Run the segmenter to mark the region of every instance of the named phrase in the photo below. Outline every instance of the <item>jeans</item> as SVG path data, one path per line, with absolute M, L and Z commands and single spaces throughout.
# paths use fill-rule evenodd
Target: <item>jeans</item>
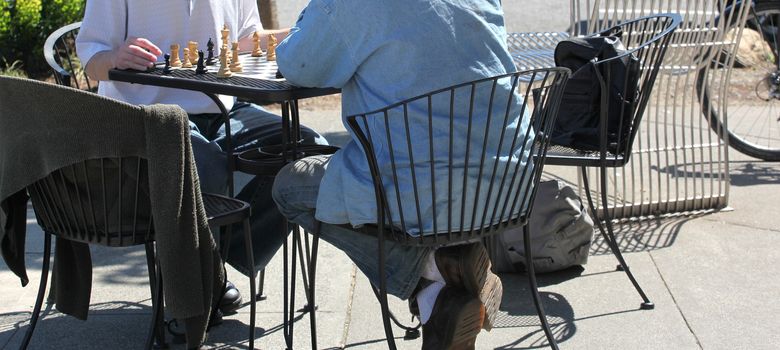
M 292 222 L 311 232 L 316 227 L 315 208 L 321 180 L 330 157 L 326 155 L 309 157 L 288 164 L 279 172 L 273 185 L 273 197 L 283 215 Z M 406 246 L 385 239 L 385 268 L 388 293 L 403 299 L 408 299 L 418 284 L 430 248 Z M 360 233 L 341 226 L 322 223 L 320 229 L 320 237 L 346 254 L 369 279 L 374 286 L 379 286 L 378 241 L 375 237 Z
M 238 271 L 246 275 L 264 268 L 275 254 L 286 238 L 288 233 L 284 229 L 285 218 L 280 214 L 271 196 L 273 177 L 258 176 L 237 172 L 230 174 L 227 165 L 227 155 L 224 151 L 226 138 L 225 130 L 221 115 L 217 114 L 190 115 L 191 141 L 202 192 L 227 194 L 228 176 L 234 176 L 235 197 L 251 204 L 250 224 L 253 244 L 254 268 L 247 265 L 242 224 L 234 225 L 229 241 L 223 234 L 220 238 L 220 245 L 227 248 L 225 260 Z M 234 153 L 262 146 L 282 143 L 282 127 L 281 118 L 254 104 L 237 103 L 230 112 L 231 142 Z M 316 144 L 327 145 L 327 141 L 320 135 L 311 129 L 301 126 L 301 132 L 304 144 Z

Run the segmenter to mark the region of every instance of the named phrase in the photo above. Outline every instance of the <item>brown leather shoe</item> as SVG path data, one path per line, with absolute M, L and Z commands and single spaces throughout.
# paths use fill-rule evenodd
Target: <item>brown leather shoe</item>
M 423 350 L 463 350 L 474 349 L 476 338 L 480 331 L 485 318 L 485 309 L 482 303 L 477 297 L 470 295 L 461 289 L 445 285 L 438 294 L 430 319 L 423 326 Z
M 491 270 L 491 263 L 487 252 L 482 243 L 469 244 L 444 247 L 437 249 L 435 253 L 435 259 L 437 266 L 447 285 L 465 289 L 470 295 L 479 297 L 486 309 L 486 315 L 483 328 L 487 330 L 492 329 L 501 302 L 503 290 L 500 279 Z

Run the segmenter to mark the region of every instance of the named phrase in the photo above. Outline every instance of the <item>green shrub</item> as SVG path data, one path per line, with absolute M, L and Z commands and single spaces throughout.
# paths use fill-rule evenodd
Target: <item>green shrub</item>
M 0 67 L 0 75 L 6 76 L 21 77 L 27 78 L 27 74 L 20 68 L 21 64 L 21 61 L 16 61 L 10 64 L 3 58 L 3 67 Z
M 29 76 L 38 78 L 50 75 L 50 70 L 43 57 L 42 47 L 49 34 L 63 25 L 81 20 L 86 0 L 2 0 L 2 7 L 0 11 L 0 57 L 6 62 L 12 62 L 21 61 L 22 68 Z

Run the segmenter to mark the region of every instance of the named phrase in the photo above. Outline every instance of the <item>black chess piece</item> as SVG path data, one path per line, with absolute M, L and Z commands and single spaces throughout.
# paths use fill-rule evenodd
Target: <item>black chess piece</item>
M 207 44 L 208 54 L 206 61 L 206 65 L 215 65 L 216 61 L 214 57 L 214 44 L 211 38 L 210 37 Z
M 164 55 L 165 65 L 162 71 L 164 75 L 165 74 L 169 74 L 173 71 L 172 70 L 170 66 L 170 55 L 169 53 L 165 53 Z
M 206 67 L 204 64 L 204 54 L 202 50 L 198 50 L 198 57 L 197 66 L 195 72 L 197 74 L 205 74 L 207 71 Z

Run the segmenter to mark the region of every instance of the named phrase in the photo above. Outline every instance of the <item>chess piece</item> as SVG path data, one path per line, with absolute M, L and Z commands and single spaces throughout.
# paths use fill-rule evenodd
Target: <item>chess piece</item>
M 204 54 L 202 50 L 198 50 L 198 56 L 197 67 L 195 71 L 196 74 L 205 74 L 207 71 L 204 61 Z
M 223 52 L 226 53 L 226 63 L 229 65 L 231 62 L 232 55 L 230 54 L 229 49 L 227 45 L 222 45 L 221 49 L 220 50 L 220 57 L 221 57 Z
M 190 68 L 193 66 L 191 61 L 190 58 L 191 57 L 189 48 L 185 48 L 184 47 L 183 52 L 184 59 L 181 66 L 183 68 Z
M 210 37 L 207 43 L 207 51 L 208 55 L 206 61 L 206 65 L 213 65 L 216 63 L 214 57 L 214 44 L 211 38 Z
M 229 66 L 231 72 L 242 72 L 243 68 L 241 63 L 239 59 L 239 43 L 237 42 L 233 42 L 232 51 L 232 61 Z
M 220 67 L 216 75 L 219 78 L 228 78 L 232 76 L 232 72 L 230 70 L 228 66 L 227 59 L 228 58 L 227 51 L 226 47 L 223 46 L 223 50 L 221 50 L 220 55 Z
M 179 57 L 179 50 L 180 46 L 177 44 L 172 44 L 171 46 L 170 44 L 171 56 L 171 65 L 172 67 L 176 67 L 178 68 L 182 66 L 182 62 Z
M 164 59 L 165 63 L 164 67 L 162 71 L 163 74 L 169 74 L 172 72 L 171 67 L 171 63 L 170 61 L 171 55 L 167 53 L 164 54 Z
M 253 43 L 254 41 L 254 46 L 253 50 L 251 54 L 252 57 L 261 57 L 262 55 L 262 51 L 260 47 L 260 37 L 259 32 L 255 31 L 252 37 Z
M 271 34 L 268 36 L 267 51 L 267 60 L 270 61 L 274 61 L 276 60 L 275 49 L 277 45 L 277 40 L 275 36 L 276 35 Z
M 194 41 L 190 41 L 188 45 L 189 49 L 189 60 L 191 64 L 193 64 L 197 62 L 198 57 L 197 52 L 198 54 L 198 43 Z
M 227 46 L 229 42 L 229 30 L 227 24 L 224 24 L 222 31 L 221 29 L 222 40 L 222 44 L 223 46 Z

